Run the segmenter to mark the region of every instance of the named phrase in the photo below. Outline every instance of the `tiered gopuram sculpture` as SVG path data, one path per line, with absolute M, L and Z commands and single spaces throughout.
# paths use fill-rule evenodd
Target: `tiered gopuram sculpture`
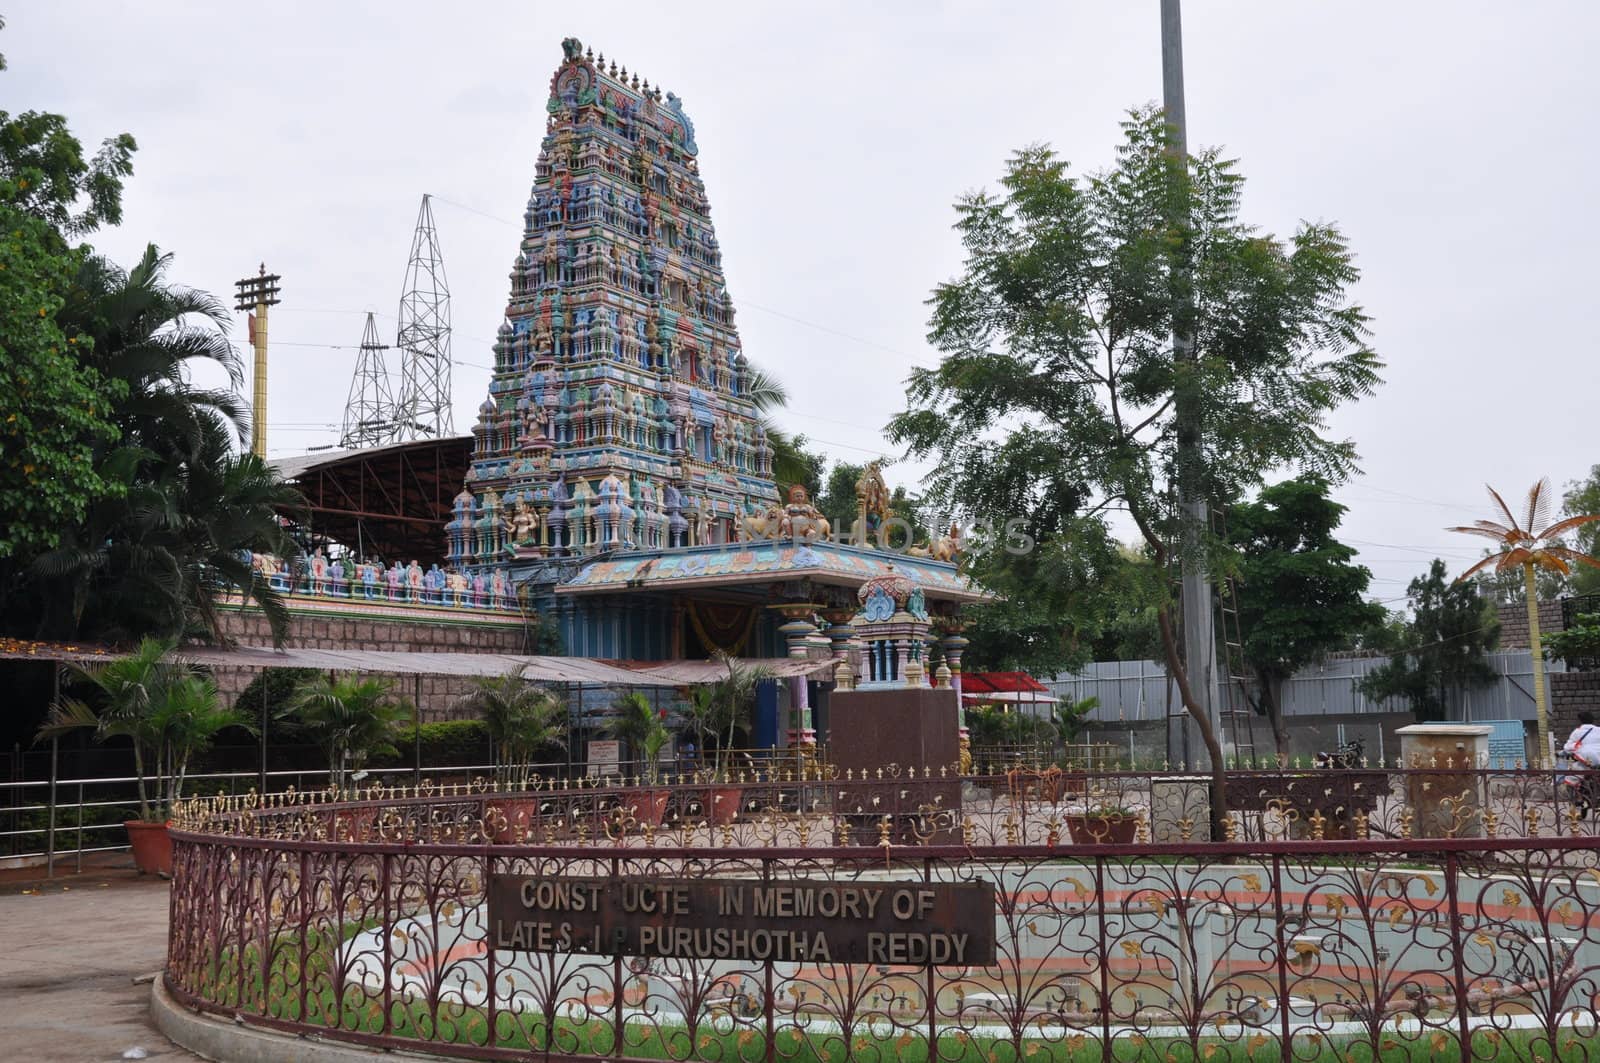
M 548 121 L 510 281 L 510 298 L 494 349 L 495 370 L 488 397 L 479 409 L 471 470 L 448 527 L 450 562 L 469 567 L 545 557 L 729 543 L 745 535 L 744 517 L 777 506 L 768 441 L 750 395 L 750 369 L 739 339 L 705 191 L 697 167 L 694 128 L 678 99 L 568 39 L 547 100 Z

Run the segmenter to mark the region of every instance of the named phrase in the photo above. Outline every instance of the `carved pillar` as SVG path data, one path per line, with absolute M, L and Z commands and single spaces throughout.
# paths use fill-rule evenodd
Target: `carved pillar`
M 777 629 L 785 637 L 788 647 L 788 656 L 802 660 L 808 656 L 807 641 L 819 631 L 811 619 L 816 610 L 815 605 L 806 603 L 775 607 L 787 620 Z M 790 677 L 791 725 L 787 733 L 788 745 L 814 745 L 816 740 L 811 715 L 808 684 L 805 676 Z

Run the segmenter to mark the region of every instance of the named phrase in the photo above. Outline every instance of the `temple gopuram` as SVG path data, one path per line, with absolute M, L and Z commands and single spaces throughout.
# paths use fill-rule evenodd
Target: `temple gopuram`
M 315 576 L 320 557 L 307 554 L 289 592 L 372 598 L 392 612 L 435 610 L 455 621 L 484 611 L 533 615 L 556 632 L 566 656 L 639 662 L 705 659 L 719 652 L 743 658 L 836 658 L 866 683 L 934 676 L 923 664 L 934 645 L 958 690 L 961 648 L 958 607 L 986 596 L 957 572 L 955 531 L 907 550 L 880 549 L 889 512 L 887 489 L 875 462 L 857 484 L 858 514 L 851 528 L 832 528 L 799 485 L 779 491 L 763 414 L 751 397 L 753 369 L 742 345 L 698 159 L 695 130 L 681 99 L 568 41 L 549 87 L 547 124 L 509 276 L 509 298 L 493 349 L 495 369 L 472 432 L 463 482 L 448 511 L 442 564 L 352 565 L 325 581 Z M 785 705 L 763 704 L 755 737 L 760 745 L 810 740 L 813 706 L 835 686 L 832 669 L 827 680 L 790 683 Z M 858 617 L 887 606 L 857 596 L 866 585 L 910 588 L 878 623 L 898 616 L 919 637 L 902 643 L 894 658 L 865 658 Z M 357 496 L 353 468 L 366 452 L 349 452 L 301 473 L 301 482 L 335 527 Z M 426 459 L 390 447 L 365 464 L 396 459 L 415 471 Z
M 705 656 L 717 649 L 748 656 L 784 655 L 821 631 L 844 641 L 858 585 L 895 567 L 919 584 L 931 609 L 947 611 L 980 595 L 950 565 L 845 543 L 855 529 L 831 529 L 798 487 L 780 502 L 762 417 L 749 396 L 750 363 L 743 348 L 697 157 L 695 130 L 681 99 L 599 60 L 570 38 L 550 83 L 547 126 L 511 272 L 509 301 L 494 350 L 496 370 L 474 428 L 471 465 L 448 527 L 448 561 L 470 573 L 505 568 L 541 612 L 555 615 L 568 654 L 645 660 Z M 876 469 L 862 489 L 867 524 L 888 514 Z

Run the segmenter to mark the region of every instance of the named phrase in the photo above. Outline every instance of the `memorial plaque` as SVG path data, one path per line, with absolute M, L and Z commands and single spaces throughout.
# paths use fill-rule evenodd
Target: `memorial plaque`
M 988 965 L 995 962 L 995 893 L 990 883 L 926 883 L 913 881 L 737 880 L 598 878 L 556 879 L 515 875 L 494 875 L 488 885 L 488 916 L 491 947 L 502 950 L 697 959 L 922 966 Z

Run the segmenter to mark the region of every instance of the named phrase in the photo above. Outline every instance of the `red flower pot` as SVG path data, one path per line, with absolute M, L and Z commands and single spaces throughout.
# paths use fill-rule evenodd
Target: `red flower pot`
M 133 820 L 125 822 L 136 870 L 141 874 L 158 874 L 170 876 L 172 869 L 172 845 L 168 822 L 152 822 Z
M 743 797 L 743 787 L 715 787 L 708 791 L 706 812 L 708 820 L 713 824 L 719 825 L 733 822 L 738 816 Z
M 1139 818 L 1135 815 L 1069 814 L 1064 817 L 1074 842 L 1078 844 L 1131 844 L 1135 841 Z
M 661 789 L 648 789 L 635 792 L 624 799 L 624 803 L 636 823 L 641 826 L 659 826 L 664 819 L 671 795 L 669 790 Z

